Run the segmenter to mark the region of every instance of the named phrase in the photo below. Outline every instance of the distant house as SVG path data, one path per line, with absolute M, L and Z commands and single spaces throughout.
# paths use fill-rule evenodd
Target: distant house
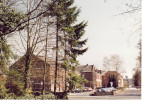
M 102 77 L 102 86 L 105 87 L 110 87 L 111 85 L 112 84 L 112 86 L 117 87 L 123 87 L 124 85 L 123 78 L 118 72 L 114 71 L 109 71 L 105 73 Z M 110 83 L 111 81 L 112 83 Z
M 45 57 L 41 57 L 33 55 L 32 54 L 31 71 L 30 83 L 30 87 L 32 87 L 32 90 L 35 91 L 41 91 L 42 93 L 43 87 L 43 77 L 44 69 L 45 61 Z M 51 61 L 47 60 L 46 64 L 47 66 L 45 76 L 46 76 L 45 81 L 46 92 L 54 91 L 54 81 L 55 73 L 54 75 L 55 71 L 55 61 Z M 21 76 L 21 81 L 24 82 L 23 76 L 24 74 L 24 68 L 26 60 L 25 56 L 22 57 L 11 66 L 10 67 L 9 69 L 12 70 L 18 71 Z M 58 63 L 58 67 L 57 82 L 57 92 L 61 92 L 64 91 L 64 85 L 65 87 L 64 80 L 65 72 L 63 68 L 62 68 L 60 63 Z
M 94 89 L 96 87 L 96 83 L 95 80 L 96 82 L 95 78 L 96 80 L 95 70 L 95 66 L 94 65 L 90 65 L 86 64 L 88 65 L 83 65 L 77 66 L 77 71 L 81 74 L 82 78 L 89 80 L 88 81 L 88 82 L 83 84 L 84 87 L 90 87 Z
M 96 87 L 102 87 L 102 75 L 103 71 L 101 70 L 96 70 L 98 69 L 95 70 L 96 74 L 95 72 L 96 78 Z
M 125 82 L 126 80 L 127 86 L 128 87 L 132 87 L 134 85 L 132 79 L 129 79 L 127 75 L 124 80 Z

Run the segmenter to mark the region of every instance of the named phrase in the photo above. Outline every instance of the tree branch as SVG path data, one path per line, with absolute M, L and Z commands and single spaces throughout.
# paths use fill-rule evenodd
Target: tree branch
M 9 34 L 17 30 L 17 28 L 18 28 L 23 24 L 38 17 L 39 17 L 45 13 L 55 4 L 57 0 L 55 0 L 51 6 L 46 10 L 31 18 L 24 21 L 20 23 L 12 30 L 6 33 L 2 34 L 0 34 L 0 38 L 1 37 L 5 35 Z

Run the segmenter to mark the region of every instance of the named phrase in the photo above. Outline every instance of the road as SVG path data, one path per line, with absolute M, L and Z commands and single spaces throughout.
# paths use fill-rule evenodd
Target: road
M 128 88 L 126 89 L 117 95 L 113 96 L 114 95 L 104 96 L 89 96 L 89 93 L 78 93 L 70 94 L 69 96 L 69 100 L 141 100 L 141 94 L 139 89 L 133 88 Z

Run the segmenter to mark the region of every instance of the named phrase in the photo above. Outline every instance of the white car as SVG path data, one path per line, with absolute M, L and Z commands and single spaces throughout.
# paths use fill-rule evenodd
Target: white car
M 90 91 L 94 90 L 90 87 L 87 89 Z

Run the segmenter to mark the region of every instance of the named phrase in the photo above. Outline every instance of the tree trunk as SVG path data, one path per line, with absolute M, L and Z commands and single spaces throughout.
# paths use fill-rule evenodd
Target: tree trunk
M 67 74 L 66 76 L 67 73 L 67 69 L 65 65 L 65 92 L 67 92 Z M 66 35 L 64 30 L 64 35 L 65 45 L 64 56 L 65 61 L 66 59 Z
M 57 23 L 56 36 L 56 54 L 55 67 L 55 76 L 54 89 L 54 94 L 56 94 L 56 90 L 57 78 L 57 73 L 58 69 L 57 71 L 58 65 L 58 15 L 57 17 Z
M 25 67 L 25 76 L 24 74 L 25 78 L 24 76 L 25 80 L 23 81 L 25 81 L 25 85 L 24 88 L 27 89 L 25 88 L 30 88 L 30 72 L 31 62 L 31 58 L 32 58 L 30 53 L 28 52 L 27 51 L 26 57 L 26 61 L 25 64 L 26 62 Z
M 47 63 L 47 42 L 48 38 L 47 40 L 48 36 L 48 24 L 47 27 L 46 39 L 45 52 L 45 63 L 44 68 L 43 81 L 43 95 L 47 94 L 46 93 L 46 87 L 45 89 L 46 85 L 45 87 L 46 79 L 46 75 Z M 49 21 L 49 16 L 48 18 L 48 23 Z M 50 77 L 50 76 L 49 75 L 49 77 Z
M 27 26 L 27 49 L 26 56 L 25 60 L 26 58 L 25 62 L 26 60 L 25 65 L 25 69 L 24 78 L 25 84 L 24 88 L 27 89 L 25 88 L 30 88 L 30 69 L 31 63 L 31 59 L 32 53 L 31 55 L 32 51 L 30 47 L 30 29 L 29 28 L 30 22 L 28 21 Z M 30 16 L 28 16 L 28 18 L 29 20 Z

